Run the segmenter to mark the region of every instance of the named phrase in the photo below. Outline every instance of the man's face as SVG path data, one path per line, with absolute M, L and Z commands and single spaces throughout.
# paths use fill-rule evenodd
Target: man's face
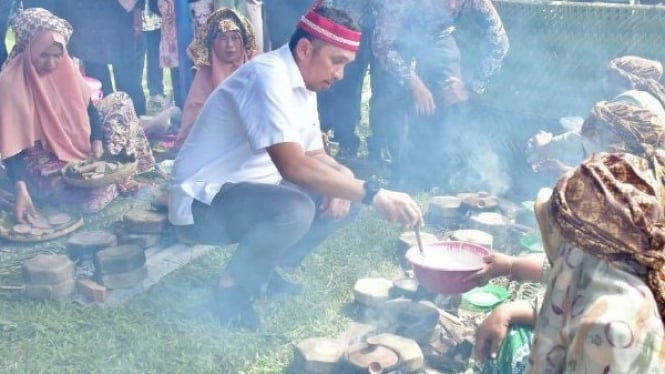
M 234 63 L 240 60 L 244 50 L 243 38 L 239 31 L 229 31 L 218 34 L 213 41 L 213 52 L 217 58 L 226 63 Z
M 355 59 L 356 53 L 325 43 L 318 41 L 313 42 L 306 39 L 301 39 L 298 43 L 296 50 L 298 57 L 299 65 L 306 87 L 312 91 L 320 91 L 328 89 L 334 82 L 343 78 L 345 66 Z

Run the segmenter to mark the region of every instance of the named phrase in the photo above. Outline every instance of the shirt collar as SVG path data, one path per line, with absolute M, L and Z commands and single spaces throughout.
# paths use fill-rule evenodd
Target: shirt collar
M 305 83 L 301 73 L 297 65 L 294 57 L 287 43 L 279 48 L 278 52 L 286 62 L 288 78 L 292 88 L 302 88 L 306 89 Z

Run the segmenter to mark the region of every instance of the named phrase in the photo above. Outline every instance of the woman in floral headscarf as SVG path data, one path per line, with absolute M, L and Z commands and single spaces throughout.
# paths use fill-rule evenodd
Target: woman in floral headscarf
M 590 116 L 586 119 L 582 127 L 581 134 L 599 146 L 601 150 L 616 152 L 624 152 L 650 159 L 665 145 L 665 124 L 660 117 L 650 111 L 628 102 L 602 102 L 595 104 Z M 536 312 L 541 309 L 539 300 L 526 301 L 519 300 L 499 306 L 491 313 L 478 328 L 476 342 L 476 352 L 479 359 L 487 362 L 484 373 L 510 373 L 521 372 L 525 369 L 529 356 L 532 336 L 531 329 L 525 326 L 534 326 Z M 547 259 L 539 264 L 536 257 L 513 257 L 496 253 L 487 258 L 488 265 L 479 274 L 486 278 L 502 275 L 519 275 L 529 274 L 528 278 L 535 280 L 541 277 L 546 282 L 554 281 L 551 274 L 556 268 L 550 269 L 555 262 L 551 252 Z M 598 225 L 602 225 L 603 217 L 596 214 L 596 210 L 604 204 L 612 207 L 611 199 L 600 199 L 599 206 L 591 206 L 585 203 L 593 201 L 587 196 L 573 203 L 567 203 L 570 208 L 589 212 Z M 541 222 L 541 229 L 546 248 L 555 249 L 558 245 L 559 235 L 551 234 L 552 228 Z M 597 182 L 607 184 L 601 188 L 608 193 L 616 192 L 619 188 L 610 175 L 599 176 Z M 571 185 L 570 192 L 582 192 L 582 183 L 578 177 Z M 547 200 L 541 197 L 536 211 L 542 216 L 543 206 L 542 200 Z M 617 279 L 596 277 L 600 280 L 611 283 Z M 587 164 L 597 161 L 587 161 L 579 169 L 586 170 Z M 622 198 L 613 197 L 614 201 L 622 202 Z M 555 236 L 558 244 L 550 244 Z M 598 159 L 594 154 L 590 160 Z M 572 174 L 572 169 L 564 178 Z M 584 183 L 592 181 L 584 179 Z M 533 366 L 539 370 L 541 366 Z
M 83 212 L 93 212 L 101 209 L 117 196 L 119 189 L 136 187 L 135 183 L 126 183 L 90 190 L 75 189 L 66 187 L 59 172 L 68 162 L 82 161 L 90 157 L 99 158 L 103 156 L 109 158 L 135 156 L 140 173 L 154 167 L 154 160 L 133 108 L 131 100 L 125 93 L 110 94 L 96 108 L 92 105 L 90 92 L 65 47 L 73 30 L 69 23 L 40 8 L 31 8 L 23 11 L 13 18 L 11 26 L 16 38 L 16 43 L 0 75 L 0 154 L 15 188 L 15 214 L 18 221 L 23 222 L 30 216 L 38 215 L 31 198 L 44 197 L 59 199 L 64 203 L 80 203 Z
M 229 8 L 221 8 L 210 14 L 201 32 L 190 45 L 187 51 L 197 70 L 195 77 L 188 94 L 184 107 L 180 130 L 176 142 L 177 146 L 182 145 L 186 138 L 203 104 L 212 91 L 226 78 L 257 53 L 253 28 L 248 19 Z
M 665 89 L 659 81 L 663 72 L 663 68 L 660 62 L 635 56 L 623 56 L 609 61 L 603 83 L 607 97 L 611 98 L 611 102 L 625 102 L 650 112 L 659 117 L 659 122 L 665 123 Z M 528 161 L 536 171 L 549 171 L 557 178 L 564 172 L 575 166 L 590 154 L 601 149 L 594 141 L 581 135 L 578 128 L 558 135 L 554 135 L 548 132 L 541 131 L 529 141 L 530 152 Z
M 594 155 L 577 168 L 567 173 L 560 179 L 551 195 L 544 191 L 539 194 L 536 210 L 548 258 L 552 263 L 552 274 L 534 332 L 534 340 L 527 373 L 660 373 L 665 365 L 665 272 L 664 185 L 665 155 L 660 149 L 652 153 L 648 150 L 642 157 L 625 153 L 606 153 Z
M 665 88 L 660 82 L 663 72 L 663 67 L 660 62 L 636 56 L 623 56 L 611 60 L 608 66 L 604 82 L 606 91 L 609 97 L 614 97 L 614 101 L 627 101 L 632 102 L 650 110 L 657 114 L 665 121 Z

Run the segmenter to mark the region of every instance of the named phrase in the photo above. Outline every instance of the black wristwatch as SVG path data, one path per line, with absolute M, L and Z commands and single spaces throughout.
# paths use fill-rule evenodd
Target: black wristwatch
M 379 191 L 381 187 L 377 181 L 373 180 L 368 180 L 364 182 L 363 187 L 365 194 L 361 202 L 366 205 L 372 205 L 374 199 L 376 195 Z

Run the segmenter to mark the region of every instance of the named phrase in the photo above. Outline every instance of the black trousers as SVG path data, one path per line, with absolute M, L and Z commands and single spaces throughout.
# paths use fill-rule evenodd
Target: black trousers
M 309 194 L 294 186 L 284 184 L 278 185 L 255 183 L 226 183 L 209 206 L 195 200 L 192 207 L 194 219 L 193 232 L 196 240 L 201 243 L 219 245 L 239 243 L 238 248 L 231 258 L 226 269 L 231 275 L 236 283 L 252 294 L 258 294 L 262 292 L 276 267 L 291 269 L 299 266 L 305 257 L 331 234 L 354 220 L 358 215 L 361 205 L 353 202 L 351 210 L 345 218 L 333 219 L 319 216 L 320 198 Z

